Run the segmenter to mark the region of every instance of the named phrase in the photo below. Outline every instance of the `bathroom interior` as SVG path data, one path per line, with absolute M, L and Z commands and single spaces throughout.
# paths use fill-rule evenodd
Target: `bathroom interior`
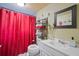
M 79 12 L 79 4 L 77 3 L 25 3 L 21 4 L 17 3 L 0 3 L 0 56 L 79 56 L 79 32 L 78 34 L 79 30 L 79 16 L 78 18 Z

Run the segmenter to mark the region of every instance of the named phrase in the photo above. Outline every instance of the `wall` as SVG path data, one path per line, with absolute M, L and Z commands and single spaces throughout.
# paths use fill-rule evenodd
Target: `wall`
M 17 5 L 14 3 L 0 3 L 0 7 L 3 7 L 8 9 L 13 10 L 17 12 L 25 13 L 26 14 L 35 16 L 36 14 L 36 12 L 25 8 L 23 7 L 21 7 Z
M 49 31 L 48 36 L 49 39 L 53 39 L 53 37 L 61 39 L 70 40 L 72 36 L 74 37 L 76 42 L 79 43 L 79 15 L 78 17 L 79 14 L 79 10 L 78 12 L 79 8 L 79 4 L 77 4 L 77 28 L 73 29 L 67 29 L 69 28 L 63 29 L 55 29 L 53 33 L 49 28 L 48 33 Z M 57 4 L 53 3 L 51 4 L 50 4 L 44 8 L 37 12 L 37 20 L 40 19 L 48 17 L 48 23 L 52 26 L 53 26 L 54 18 L 54 12 L 56 12 L 60 10 L 71 6 L 75 4 L 68 3 L 70 4 L 66 3 L 61 4 L 63 3 L 61 3 Z M 50 13 L 50 16 L 48 16 L 48 13 Z M 43 16 L 42 17 L 42 15 L 43 15 Z

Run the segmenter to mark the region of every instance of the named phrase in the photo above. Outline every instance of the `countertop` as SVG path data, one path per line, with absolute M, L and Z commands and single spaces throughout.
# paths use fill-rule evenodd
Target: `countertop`
M 61 52 L 70 56 L 79 56 L 79 48 L 67 47 L 56 46 L 47 42 L 51 41 L 53 40 L 40 40 L 41 42 L 51 47 L 52 48 L 53 48 Z

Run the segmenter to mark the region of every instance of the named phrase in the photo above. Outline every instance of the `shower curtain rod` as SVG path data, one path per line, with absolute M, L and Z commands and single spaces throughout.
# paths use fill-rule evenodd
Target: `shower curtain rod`
M 24 15 L 34 16 L 34 17 L 36 16 L 24 13 L 18 11 L 12 10 L 8 8 L 2 7 L 0 7 L 0 9 L 6 9 L 10 11 L 14 11 L 15 13 L 19 12 L 18 13 L 26 14 Z

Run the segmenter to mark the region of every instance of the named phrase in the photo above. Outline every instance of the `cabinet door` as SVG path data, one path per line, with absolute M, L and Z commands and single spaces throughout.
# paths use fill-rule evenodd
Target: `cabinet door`
M 48 56 L 44 51 L 40 50 L 40 56 Z

